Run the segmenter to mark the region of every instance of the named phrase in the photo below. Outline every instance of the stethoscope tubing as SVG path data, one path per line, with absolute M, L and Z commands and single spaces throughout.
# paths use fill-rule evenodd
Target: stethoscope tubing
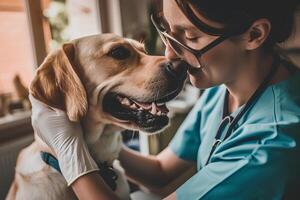
M 274 58 L 270 72 L 259 86 L 254 93 L 247 102 L 237 115 L 236 117 L 231 117 L 233 116 L 228 115 L 228 97 L 229 93 L 228 90 L 226 90 L 224 102 L 223 113 L 223 118 L 219 127 L 216 135 L 210 152 L 206 162 L 205 166 L 210 162 L 212 155 L 218 146 L 225 140 L 229 137 L 232 131 L 235 126 L 245 113 L 248 110 L 253 106 L 255 105 L 255 104 L 268 86 L 272 78 L 276 72 L 277 71 L 280 58 L 278 55 L 275 55 Z M 229 126 L 225 134 L 222 134 L 222 130 L 226 124 L 227 126 L 229 122 Z M 229 121 L 226 123 L 224 122 Z

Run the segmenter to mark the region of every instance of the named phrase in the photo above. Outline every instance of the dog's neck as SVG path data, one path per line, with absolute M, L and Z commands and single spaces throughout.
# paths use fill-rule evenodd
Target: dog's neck
M 86 142 L 92 156 L 96 162 L 106 162 L 111 165 L 114 160 L 118 158 L 120 150 L 121 150 L 122 142 L 122 137 L 120 133 L 122 129 L 116 126 L 112 125 L 105 124 L 101 122 L 97 122 L 93 119 L 88 117 L 82 122 L 83 130 Z

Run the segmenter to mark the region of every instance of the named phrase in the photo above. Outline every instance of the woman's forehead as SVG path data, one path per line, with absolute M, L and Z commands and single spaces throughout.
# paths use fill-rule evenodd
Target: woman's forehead
M 179 28 L 180 29 L 190 29 L 199 30 L 194 24 L 189 21 L 189 20 L 178 6 L 175 0 L 164 0 L 163 3 L 163 12 L 164 16 L 171 28 L 175 30 L 175 29 Z M 223 28 L 224 26 L 220 23 L 209 20 L 203 16 L 191 6 L 191 8 L 194 12 L 199 20 L 212 27 L 219 28 Z
M 180 29 L 178 30 L 185 29 L 197 29 L 187 18 L 179 8 L 174 0 L 164 0 L 163 3 L 163 13 L 164 17 L 169 25 L 173 30 L 175 30 Z

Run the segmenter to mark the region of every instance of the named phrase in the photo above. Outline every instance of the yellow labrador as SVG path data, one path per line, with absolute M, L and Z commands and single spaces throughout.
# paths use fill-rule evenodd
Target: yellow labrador
M 168 125 L 169 120 L 167 114 L 168 110 L 164 104 L 176 96 L 182 88 L 186 77 L 186 64 L 180 61 L 170 63 L 164 57 L 147 55 L 142 44 L 134 40 L 122 38 L 113 34 L 101 34 L 78 39 L 66 44 L 60 49 L 50 54 L 39 68 L 34 79 L 31 84 L 30 93 L 34 97 L 50 106 L 64 110 L 71 121 L 80 121 L 83 127 L 85 140 L 94 159 L 98 163 L 106 163 L 113 168 L 117 176 L 115 193 L 122 199 L 129 199 L 129 188 L 122 168 L 117 161 L 122 142 L 121 135 L 116 131 L 123 129 L 140 130 L 151 133 L 159 131 Z M 61 174 L 42 160 L 40 156 L 41 151 L 52 153 L 50 148 L 35 134 L 35 141 L 28 147 L 22 150 L 18 157 L 15 178 L 7 197 L 8 200 L 17 199 L 35 200 L 48 199 L 59 200 L 76 198 L 71 189 L 67 187 L 66 182 Z

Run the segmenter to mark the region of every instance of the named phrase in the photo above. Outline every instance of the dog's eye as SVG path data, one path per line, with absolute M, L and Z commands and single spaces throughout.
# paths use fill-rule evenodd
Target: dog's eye
M 109 53 L 110 56 L 116 59 L 121 60 L 128 59 L 126 58 L 130 57 L 131 53 L 130 50 L 122 46 L 118 46 L 120 47 L 117 47 L 111 50 Z

